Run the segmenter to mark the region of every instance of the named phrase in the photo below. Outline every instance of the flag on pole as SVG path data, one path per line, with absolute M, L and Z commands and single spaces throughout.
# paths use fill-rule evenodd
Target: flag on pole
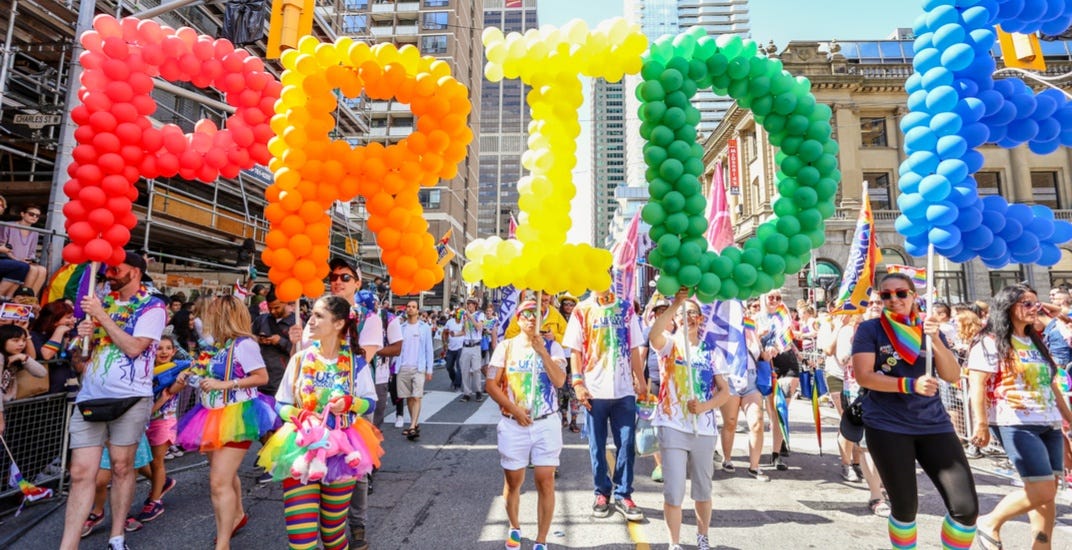
M 638 232 L 640 220 L 640 211 L 637 209 L 622 239 L 615 244 L 611 251 L 614 259 L 613 264 L 613 287 L 616 295 L 631 302 L 634 294 L 636 268 L 638 259 Z
M 20 513 L 25 505 L 36 501 L 52 497 L 53 493 L 52 489 L 46 488 L 40 488 L 24 479 L 5 440 L 0 435 L 0 440 L 11 462 L 8 482 L 10 487 L 14 488 L 18 488 L 23 495 L 23 500 L 15 514 L 16 518 Z
M 832 313 L 837 314 L 861 314 L 866 310 L 876 273 L 876 265 L 883 260 L 876 241 L 874 221 L 868 195 L 865 187 L 862 206 L 853 238 L 853 247 L 850 252 L 845 273 L 835 300 L 836 308 Z
M 233 296 L 239 300 L 243 300 L 247 299 L 251 295 L 251 291 L 242 285 L 241 281 L 235 281 L 233 289 Z
M 708 228 L 705 236 L 709 244 L 714 251 L 719 252 L 734 243 L 734 236 L 726 191 L 723 179 L 721 164 L 716 164 L 709 199 L 709 208 L 707 216 Z
M 496 326 L 497 334 L 497 340 L 500 342 L 504 340 L 507 329 L 519 303 L 521 298 L 521 289 L 517 288 L 512 285 L 508 285 L 501 289 L 501 294 L 502 298 L 499 303 L 497 311 L 496 311 L 498 322 Z
M 896 273 L 905 274 L 911 278 L 916 288 L 918 294 L 924 295 L 927 289 L 927 270 L 923 267 L 915 267 L 903 265 L 887 265 L 887 272 L 891 274 Z
M 715 301 L 710 304 L 701 304 L 701 312 L 706 320 L 700 340 L 710 349 L 717 349 L 720 357 L 727 364 L 738 379 L 746 379 L 748 364 L 747 348 L 744 329 L 747 325 L 743 304 L 736 299 L 726 301 Z M 744 388 L 736 388 L 743 391 Z
M 512 212 L 510 214 L 508 226 L 508 239 L 515 239 L 518 223 L 514 216 Z
M 452 236 L 453 227 L 448 229 L 436 244 L 436 249 L 438 257 L 437 264 L 441 267 L 446 266 L 456 255 L 453 249 L 449 246 L 449 242 Z

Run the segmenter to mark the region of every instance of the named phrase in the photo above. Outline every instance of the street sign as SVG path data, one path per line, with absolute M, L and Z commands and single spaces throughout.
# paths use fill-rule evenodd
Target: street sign
M 13 117 L 13 122 L 17 124 L 25 125 L 31 128 L 38 129 L 52 125 L 60 124 L 62 120 L 62 115 L 58 114 L 20 114 Z

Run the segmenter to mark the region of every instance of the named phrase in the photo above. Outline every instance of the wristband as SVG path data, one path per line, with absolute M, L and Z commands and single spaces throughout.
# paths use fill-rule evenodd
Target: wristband
M 899 379 L 899 383 L 900 387 L 899 389 L 900 393 L 907 394 L 913 394 L 914 390 L 915 378 L 903 377 Z
M 42 346 L 42 351 L 46 350 L 50 350 L 54 353 L 58 353 L 60 349 L 60 343 L 50 340 Z
M 571 385 L 574 385 L 580 382 L 583 382 L 583 375 L 579 373 L 572 373 L 571 376 Z
M 236 378 L 234 381 L 233 379 L 233 391 L 236 391 L 240 389 L 239 384 L 239 382 Z

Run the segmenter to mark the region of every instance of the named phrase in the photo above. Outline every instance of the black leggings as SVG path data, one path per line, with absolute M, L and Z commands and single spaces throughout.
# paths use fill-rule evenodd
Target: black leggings
M 904 435 L 876 429 L 865 426 L 866 444 L 890 499 L 891 516 L 901 522 L 915 522 L 918 506 L 918 495 L 915 465 L 917 461 L 939 492 L 951 517 L 961 525 L 970 526 L 975 525 L 978 514 L 978 499 L 973 477 L 959 440 L 954 432 L 929 435 Z

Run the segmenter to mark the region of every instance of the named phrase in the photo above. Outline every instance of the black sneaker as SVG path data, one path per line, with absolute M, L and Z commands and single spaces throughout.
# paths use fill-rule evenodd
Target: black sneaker
M 771 465 L 775 467 L 779 471 L 784 471 L 788 470 L 788 466 L 783 462 L 781 456 L 777 453 L 772 453 L 771 461 Z
M 621 499 L 615 499 L 615 508 L 629 521 L 638 522 L 644 520 L 644 514 L 634 503 L 631 498 L 623 498 Z
M 466 402 L 470 401 L 471 397 L 467 394 L 463 394 L 459 401 L 462 402 Z
M 599 494 L 595 498 L 592 508 L 594 517 L 599 518 L 605 518 L 609 516 L 611 512 L 608 499 L 606 496 Z
M 784 440 L 779 451 L 780 456 L 789 457 L 790 455 L 790 451 L 785 441 Z
M 484 399 L 483 393 L 477 392 L 475 394 L 475 401 L 478 402 L 482 402 Z

